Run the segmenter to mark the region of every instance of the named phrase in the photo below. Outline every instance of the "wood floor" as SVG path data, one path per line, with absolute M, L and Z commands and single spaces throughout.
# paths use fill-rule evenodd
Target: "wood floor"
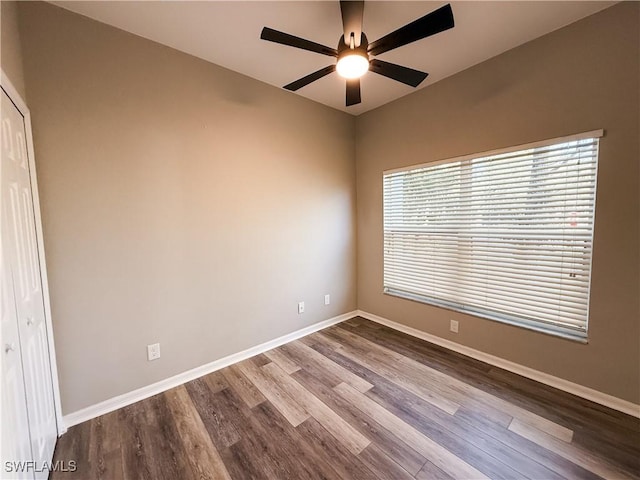
M 359 318 L 353 319 L 72 428 L 59 440 L 54 460 L 77 461 L 76 473 L 53 473 L 53 479 L 240 479 L 261 478 L 286 479 L 451 479 L 510 478 L 555 479 L 640 478 L 640 420 Z

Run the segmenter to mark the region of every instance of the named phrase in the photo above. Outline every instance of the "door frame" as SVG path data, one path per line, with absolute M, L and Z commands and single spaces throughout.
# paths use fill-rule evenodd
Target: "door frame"
M 0 68 L 0 85 L 24 118 L 26 139 L 26 144 L 30 175 L 31 190 L 35 220 L 36 236 L 41 275 L 45 318 L 52 383 L 58 437 L 65 433 L 67 429 L 63 421 L 55 349 L 49 293 L 48 277 L 46 265 L 39 196 L 31 123 L 31 115 L 26 103 L 10 81 L 4 70 Z

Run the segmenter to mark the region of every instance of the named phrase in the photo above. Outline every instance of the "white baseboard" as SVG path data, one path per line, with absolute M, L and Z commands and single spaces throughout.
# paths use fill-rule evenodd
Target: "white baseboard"
M 69 414 L 63 417 L 63 425 L 67 428 L 108 413 L 142 400 L 223 368 L 267 351 L 325 328 L 357 316 L 357 311 L 352 311 L 312 325 L 242 351 L 225 357 L 146 386 L 101 402 Z
M 640 405 L 636 404 L 572 382 L 498 357 L 419 330 L 358 309 L 358 316 L 389 327 L 393 329 L 424 340 L 478 360 L 564 391 L 627 414 L 640 418 Z

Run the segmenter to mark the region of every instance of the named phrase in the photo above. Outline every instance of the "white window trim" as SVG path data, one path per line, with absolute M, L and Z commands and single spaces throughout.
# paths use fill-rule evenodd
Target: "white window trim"
M 557 143 L 562 143 L 591 138 L 600 138 L 604 136 L 604 129 L 599 129 L 582 133 L 524 144 L 493 150 L 475 153 L 428 162 L 392 169 L 384 170 L 383 175 L 407 171 L 424 167 L 430 167 L 445 163 L 449 163 L 496 155 L 517 151 L 547 146 Z
M 457 307 L 450 302 L 443 301 L 423 295 L 415 295 L 407 292 L 386 288 L 383 282 L 383 293 L 392 296 L 442 308 L 530 330 L 586 344 L 588 343 L 587 331 L 584 336 L 577 335 L 575 331 L 558 326 L 548 327 L 534 320 L 528 321 L 524 319 L 515 320 L 498 314 L 493 314 L 471 307 L 461 305 Z M 458 162 L 519 151 L 592 138 L 602 138 L 605 133 L 603 128 L 591 131 L 503 148 L 454 157 L 397 168 L 384 170 L 382 177 L 383 184 L 386 175 L 414 170 L 426 167 L 433 167 L 441 164 Z M 596 185 L 594 189 L 594 203 L 597 192 L 598 160 L 596 164 Z M 593 247 L 593 238 L 595 231 L 595 211 L 594 209 L 593 228 L 591 234 L 591 244 Z M 593 254 L 590 255 L 589 271 L 592 272 Z M 588 289 L 587 306 L 590 302 L 591 288 Z M 384 227 L 383 229 L 383 245 L 384 243 Z M 384 211 L 384 199 L 383 201 L 383 213 Z

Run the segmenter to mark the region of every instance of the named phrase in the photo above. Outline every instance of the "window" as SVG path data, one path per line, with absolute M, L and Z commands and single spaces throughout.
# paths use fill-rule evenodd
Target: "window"
M 495 153 L 471 156 L 397 170 L 384 172 L 384 293 L 471 313 L 483 317 L 575 339 L 586 340 L 587 330 L 598 149 L 598 141 L 603 132 L 598 131 L 512 148 Z

